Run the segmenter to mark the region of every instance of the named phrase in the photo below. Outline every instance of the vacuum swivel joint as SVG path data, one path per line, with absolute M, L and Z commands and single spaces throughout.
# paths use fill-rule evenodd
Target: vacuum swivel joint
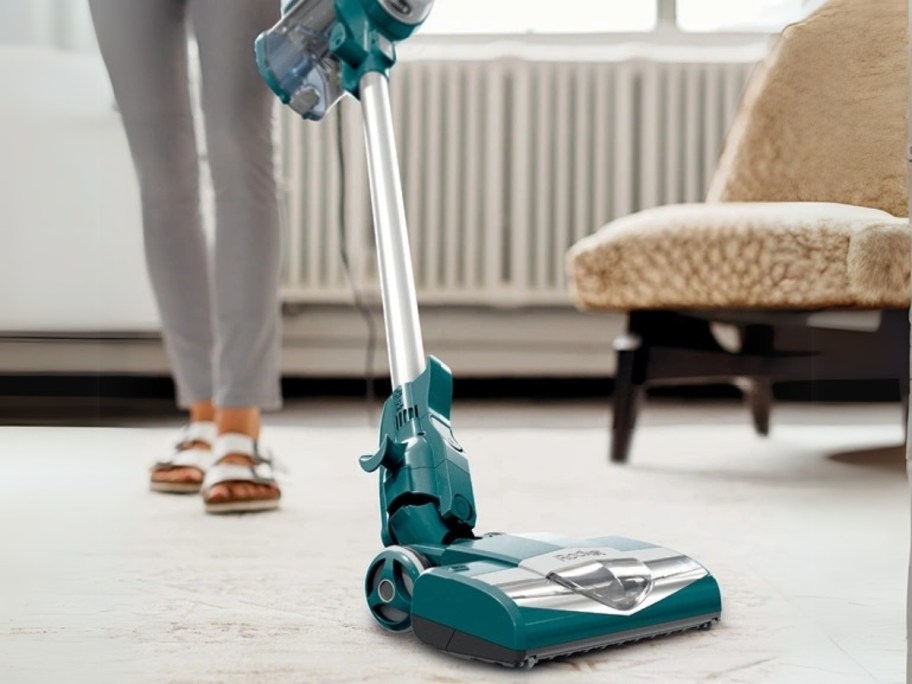
M 367 472 L 380 471 L 381 535 L 385 545 L 447 544 L 457 539 L 472 538 L 476 517 L 475 505 L 468 463 L 461 446 L 453 434 L 450 422 L 450 410 L 452 399 L 452 376 L 448 368 L 434 357 L 430 357 L 425 372 L 413 381 L 397 388 L 385 404 L 381 421 L 379 449 L 375 453 L 361 457 L 360 465 Z

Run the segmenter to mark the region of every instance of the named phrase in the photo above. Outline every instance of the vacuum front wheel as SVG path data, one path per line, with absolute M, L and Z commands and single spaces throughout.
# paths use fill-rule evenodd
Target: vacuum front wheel
M 388 630 L 395 632 L 403 632 L 411 629 L 411 604 L 414 584 L 420 574 L 431 565 L 426 558 L 409 548 L 400 546 L 390 546 L 375 557 L 368 570 L 365 581 L 365 593 L 370 611 L 379 624 Z

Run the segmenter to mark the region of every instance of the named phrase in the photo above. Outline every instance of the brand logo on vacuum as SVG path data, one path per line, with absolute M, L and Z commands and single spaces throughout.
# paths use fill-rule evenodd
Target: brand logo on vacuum
M 570 562 L 593 557 L 604 557 L 604 554 L 599 550 L 592 549 L 588 550 L 584 549 L 580 549 L 572 552 L 564 553 L 555 555 L 554 558 L 562 562 Z

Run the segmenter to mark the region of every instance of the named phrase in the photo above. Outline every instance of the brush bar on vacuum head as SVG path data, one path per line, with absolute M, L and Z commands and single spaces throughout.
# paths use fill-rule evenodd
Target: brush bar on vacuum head
M 657 638 L 695 629 L 707 630 L 720 620 L 720 614 L 702 616 L 676 622 L 660 624 L 640 629 L 604 635 L 596 638 L 556 645 L 530 651 L 516 651 L 420 617 L 413 615 L 412 623 L 415 634 L 420 640 L 437 649 L 446 651 L 454 655 L 515 668 L 528 669 L 541 662 L 649 639 Z

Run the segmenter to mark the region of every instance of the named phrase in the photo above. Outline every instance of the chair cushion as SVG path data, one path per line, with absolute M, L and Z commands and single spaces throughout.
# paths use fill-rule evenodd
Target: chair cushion
M 579 308 L 621 310 L 677 308 L 822 308 L 843 307 L 880 308 L 909 306 L 909 285 L 912 238 L 908 221 L 877 209 L 830 203 L 785 202 L 781 203 L 720 203 L 665 206 L 618 219 L 575 245 L 568 254 L 569 282 Z

